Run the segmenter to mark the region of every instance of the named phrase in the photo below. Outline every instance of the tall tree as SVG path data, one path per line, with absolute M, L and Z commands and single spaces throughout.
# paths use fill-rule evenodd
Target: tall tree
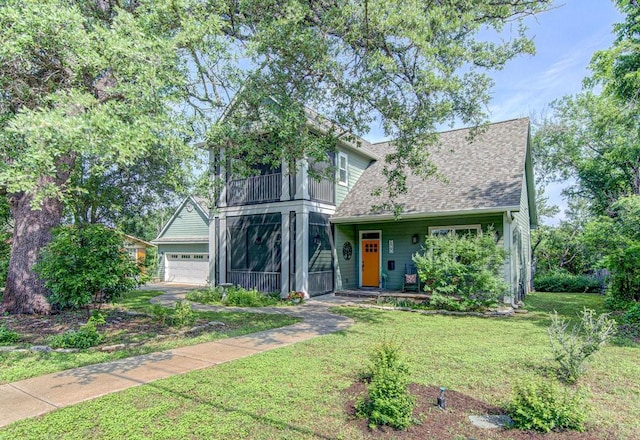
M 192 2 L 181 16 L 181 27 L 190 31 L 181 37 L 194 74 L 190 97 L 196 113 L 206 119 L 213 113 L 221 113 L 226 106 L 225 97 L 242 86 L 231 107 L 217 123 L 203 125 L 210 147 L 225 147 L 227 153 L 244 159 L 246 163 L 279 163 L 284 156 L 294 165 L 297 158 L 309 157 L 317 161 L 325 160 L 327 147 L 334 145 L 337 137 L 353 142 L 352 134 L 365 134 L 372 123 L 380 124 L 386 135 L 394 140 L 396 151 L 388 157 L 387 174 L 391 182 L 391 195 L 405 189 L 404 172 L 407 167 L 424 176 L 434 172 L 425 147 L 434 143 L 438 125 L 458 121 L 474 124 L 483 122 L 491 84 L 487 71 L 501 67 L 518 54 L 533 53 L 534 47 L 518 20 L 545 9 L 552 2 L 544 0 L 482 0 L 471 2 L 396 1 L 386 0 L 346 1 L 257 0 L 248 2 L 227 0 L 214 3 Z M 262 126 L 261 138 L 257 142 L 245 128 Z M 208 17 L 204 25 L 194 26 L 194 17 Z M 326 119 L 307 111 L 304 106 L 318 110 Z M 306 124 L 309 117 L 318 119 L 315 128 Z M 491 30 L 502 38 L 489 39 Z
M 160 138 L 165 145 L 178 145 L 182 143 L 168 102 L 183 83 L 174 43 L 161 32 L 153 5 L 134 1 L 6 0 L 0 10 L 0 145 L 0 186 L 9 199 L 14 226 L 11 254 L 2 309 L 14 313 L 47 313 L 49 309 L 45 289 L 31 269 L 41 249 L 51 239 L 51 229 L 60 222 L 64 200 L 70 196 L 70 177 L 79 160 L 88 157 L 96 158 L 93 167 L 105 169 L 112 165 L 130 165 L 155 146 Z
M 478 0 L 473 2 L 305 0 L 208 1 L 204 0 L 174 0 L 169 2 L 85 0 L 7 0 L 0 10 L 0 142 L 5 146 L 0 171 L 0 183 L 9 195 L 16 224 L 4 308 L 13 312 L 47 311 L 44 290 L 30 270 L 40 248 L 50 239 L 50 228 L 59 222 L 64 198 L 69 196 L 69 179 L 79 160 L 90 156 L 103 164 L 132 164 L 160 138 L 164 144 L 175 140 L 167 99 L 177 92 L 183 93 L 199 123 L 194 126 L 210 146 L 223 147 L 247 162 L 279 163 L 286 157 L 292 166 L 306 156 L 321 162 L 337 137 L 352 141 L 351 133 L 362 134 L 376 121 L 395 142 L 396 151 L 387 157 L 391 194 L 404 190 L 404 172 L 407 167 L 424 176 L 434 172 L 425 147 L 435 142 L 437 125 L 454 122 L 477 123 L 484 121 L 491 83 L 487 71 L 501 68 L 511 57 L 535 51 L 519 20 L 547 8 L 552 0 Z M 315 108 L 328 117 L 309 128 L 307 107 Z M 261 125 L 260 142 L 245 129 Z M 223 112 L 235 94 L 234 111 Z M 186 74 L 191 80 L 183 86 L 180 74 Z M 495 30 L 496 39 L 480 39 Z

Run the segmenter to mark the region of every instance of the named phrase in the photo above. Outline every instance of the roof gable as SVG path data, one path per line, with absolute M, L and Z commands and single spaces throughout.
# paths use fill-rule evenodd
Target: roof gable
M 525 162 L 529 141 L 529 118 L 524 118 L 491 124 L 469 142 L 470 129 L 461 129 L 440 133 L 438 144 L 430 149 L 431 158 L 446 181 L 440 180 L 434 176 L 424 179 L 407 171 L 407 193 L 399 195 L 394 201 L 402 207 L 402 215 L 423 215 L 486 210 L 511 209 L 518 210 L 523 185 L 525 181 Z M 372 211 L 372 207 L 389 201 L 386 178 L 383 174 L 384 160 L 379 160 L 367 169 L 335 213 L 333 219 L 342 219 L 381 215 L 393 216 L 391 211 Z M 393 148 L 387 143 L 379 143 L 370 147 L 383 158 Z M 373 191 L 379 188 L 383 188 L 381 196 L 374 196 Z
M 178 207 L 170 219 L 164 226 L 157 238 L 153 242 L 160 242 L 180 238 L 208 238 L 209 212 L 205 199 L 195 196 L 187 196 Z

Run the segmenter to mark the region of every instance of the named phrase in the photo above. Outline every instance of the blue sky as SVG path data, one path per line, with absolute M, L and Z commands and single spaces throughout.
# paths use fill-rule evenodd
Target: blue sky
M 614 23 L 622 21 L 623 17 L 610 0 L 565 0 L 556 2 L 556 7 L 527 21 L 530 34 L 534 36 L 536 47 L 536 55 L 520 57 L 507 65 L 505 69 L 493 75 L 495 83 L 492 102 L 490 106 L 491 120 L 496 121 L 528 116 L 534 119 L 543 112 L 550 102 L 565 95 L 580 92 L 582 84 L 582 79 L 590 74 L 587 67 L 594 52 L 609 47 L 614 39 L 612 32 Z M 553 184 L 545 189 L 550 201 L 563 209 L 567 206 L 560 194 L 564 184 Z M 554 219 L 542 219 L 545 224 L 554 224 L 563 218 L 562 214 Z
M 526 19 L 528 34 L 533 37 L 536 47 L 536 54 L 532 56 L 521 56 L 509 62 L 503 70 L 492 74 L 495 84 L 491 94 L 493 99 L 489 106 L 490 121 L 494 122 L 523 117 L 531 117 L 533 121 L 545 110 L 550 102 L 565 95 L 578 93 L 581 89 L 583 77 L 590 75 L 587 67 L 594 52 L 608 48 L 614 40 L 612 24 L 622 21 L 623 17 L 610 0 L 556 0 L 551 10 Z M 562 189 L 567 184 L 554 184 L 547 187 L 545 193 L 552 203 L 564 209 L 566 205 L 560 194 Z M 366 138 L 371 141 L 384 140 L 384 135 L 375 127 Z M 544 224 L 555 224 L 563 217 L 562 213 L 554 219 L 543 219 Z

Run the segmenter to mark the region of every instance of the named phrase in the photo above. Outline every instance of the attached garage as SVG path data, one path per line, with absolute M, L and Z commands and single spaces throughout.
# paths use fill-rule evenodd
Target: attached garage
M 165 281 L 169 282 L 193 284 L 199 284 L 203 285 L 207 283 L 209 276 L 209 255 L 201 253 L 167 253 L 165 260 Z

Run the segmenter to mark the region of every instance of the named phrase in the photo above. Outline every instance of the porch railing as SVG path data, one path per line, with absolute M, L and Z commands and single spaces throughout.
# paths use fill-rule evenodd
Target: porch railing
M 232 180 L 227 183 L 227 203 L 229 206 L 268 202 L 280 200 L 282 192 L 282 173 L 275 173 L 271 174 L 256 176 L 251 176 L 245 179 Z
M 241 271 L 227 271 L 227 282 L 234 285 L 238 285 L 246 289 L 251 289 L 256 288 L 258 291 L 266 293 L 275 292 L 280 292 L 281 276 L 280 272 L 263 272 Z
M 328 203 L 333 204 L 335 203 L 335 183 L 329 179 L 325 179 L 317 180 L 311 177 L 309 179 L 309 194 L 311 199 L 314 200 Z
M 314 295 L 327 293 L 333 291 L 333 270 L 329 271 L 313 272 L 309 273 L 309 294 Z

